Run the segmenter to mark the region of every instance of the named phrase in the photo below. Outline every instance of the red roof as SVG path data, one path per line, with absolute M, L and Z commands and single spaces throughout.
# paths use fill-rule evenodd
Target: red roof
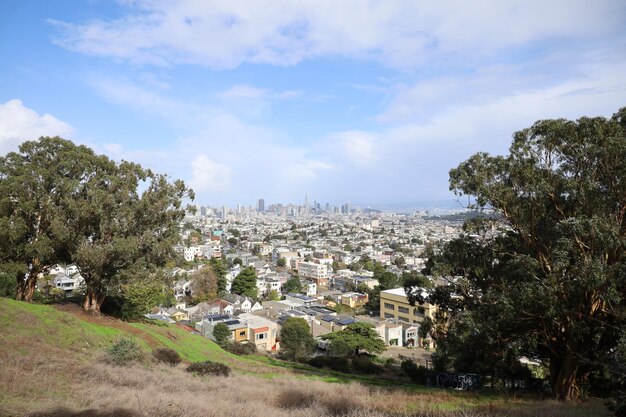
M 261 327 L 259 328 L 253 329 L 255 333 L 260 333 L 269 331 L 269 327 Z

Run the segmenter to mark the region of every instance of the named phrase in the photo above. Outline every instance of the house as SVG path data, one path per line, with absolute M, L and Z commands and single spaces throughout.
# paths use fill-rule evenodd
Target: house
M 213 330 L 218 323 L 223 323 L 227 326 L 231 333 L 230 336 L 231 341 L 243 343 L 248 341 L 249 332 L 248 325 L 235 317 L 228 315 L 217 315 L 215 316 L 209 316 L 199 322 L 195 326 L 196 330 L 200 332 L 203 336 L 215 341 Z
M 249 337 L 249 342 L 255 344 L 258 350 L 262 351 L 279 350 L 279 345 L 277 341 L 278 333 L 278 325 L 277 323 L 266 318 L 254 315 L 249 313 L 239 315 L 239 319 L 247 324 L 250 332 Z
M 69 275 L 65 273 L 60 273 L 55 276 L 52 282 L 55 287 L 63 290 L 67 292 L 71 292 L 75 290 L 79 287 L 84 284 L 85 280 L 77 271 L 73 275 Z
M 341 304 L 347 306 L 351 308 L 357 308 L 362 306 L 366 304 L 368 300 L 368 294 L 363 294 L 352 292 L 348 293 L 341 294 Z
M 397 346 L 403 346 L 403 330 L 402 325 L 398 324 L 385 323 L 385 337 L 384 339 L 388 345 Z
M 306 306 L 310 306 L 317 300 L 313 298 L 302 294 L 292 293 L 290 293 L 286 295 L 286 301 L 288 301 L 294 304 L 295 305 Z
M 385 290 L 380 292 L 380 314 L 382 319 L 391 319 L 406 323 L 421 323 L 426 317 L 433 318 L 437 307 L 426 302 L 422 303 L 418 303 L 414 306 L 410 305 L 406 294 L 404 288 L 400 287 L 395 289 Z M 428 294 L 426 289 L 420 288 L 422 295 L 427 296 Z

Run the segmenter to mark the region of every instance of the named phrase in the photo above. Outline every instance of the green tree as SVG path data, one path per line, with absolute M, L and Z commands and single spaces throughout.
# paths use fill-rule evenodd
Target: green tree
M 226 292 L 227 284 L 226 276 L 227 272 L 227 268 L 223 259 L 219 258 L 210 258 L 209 265 L 217 277 L 217 291 L 218 295 L 222 295 Z
M 178 224 L 185 214 L 180 201 L 185 197 L 193 198 L 193 193 L 180 181 L 169 182 L 167 177 L 142 168 L 138 165 L 124 161 L 118 164 L 101 156 L 101 162 L 91 174 L 81 198 L 68 204 L 67 209 L 82 227 L 83 235 L 74 256 L 74 260 L 86 282 L 86 294 L 83 306 L 84 310 L 98 313 L 108 291 L 124 283 L 132 275 L 125 272 L 131 270 L 150 270 L 161 266 L 174 256 L 173 246 L 178 240 Z
M 57 262 L 69 263 L 79 238 L 81 224 L 68 208 L 75 201 L 82 199 L 87 188 L 92 186 L 91 178 L 97 166 L 104 161 L 98 157 L 88 148 L 57 137 L 43 137 L 36 141 L 27 141 L 20 145 L 18 152 L 12 152 L 0 158 L 0 267 L 2 272 L 13 275 L 16 282 L 16 299 L 32 301 L 38 275 Z
M 473 197 L 472 208 L 479 209 L 488 208 L 494 211 L 501 225 L 500 234 L 490 233 L 495 219 L 474 219 L 469 226 L 473 233 L 448 243 L 429 265 L 429 269 L 443 274 L 461 276 L 456 282 L 434 290 L 430 299 L 449 312 L 450 330 L 440 340 L 454 352 L 458 352 L 469 337 L 480 339 L 481 345 L 471 358 L 465 357 L 462 362 L 502 363 L 522 355 L 539 358 L 549 365 L 550 379 L 554 395 L 561 400 L 575 399 L 592 373 L 599 372 L 618 345 L 625 331 L 626 255 L 626 139 L 626 107 L 610 118 L 582 118 L 576 121 L 544 120 L 514 134 L 509 156 L 494 156 L 483 153 L 476 154 L 450 172 L 450 184 L 455 193 Z
M 225 346 L 228 342 L 230 340 L 231 332 L 228 327 L 225 323 L 217 323 L 214 327 L 212 332 L 214 337 L 217 344 L 221 346 Z
M 257 289 L 256 282 L 257 278 L 256 273 L 254 267 L 250 266 L 243 269 L 234 279 L 232 283 L 231 290 L 235 294 L 248 296 L 253 299 L 257 299 Z
M 298 360 L 306 358 L 315 350 L 316 343 L 311 333 L 311 329 L 305 319 L 300 318 L 290 317 L 283 324 L 280 334 L 280 343 L 285 357 L 292 360 Z
M 302 290 L 302 284 L 299 278 L 297 277 L 291 277 L 283 284 L 282 288 L 282 292 L 286 294 L 291 293 L 300 293 Z
M 279 258 L 276 263 L 277 266 L 280 267 L 285 267 L 286 265 L 286 259 L 284 258 Z
M 174 298 L 172 290 L 166 283 L 166 278 L 164 274 L 160 272 L 148 275 L 138 274 L 121 286 L 120 293 L 122 297 L 121 314 L 124 319 L 137 319 L 150 312 L 151 309 L 156 306 L 167 306 L 172 305 Z
M 330 341 L 330 351 L 333 355 L 342 356 L 354 356 L 358 355 L 360 351 L 365 351 L 371 354 L 382 353 L 385 349 L 385 344 L 382 338 L 375 331 L 373 326 L 367 323 L 359 322 L 348 325 L 343 331 L 332 333 L 322 336 L 322 339 Z

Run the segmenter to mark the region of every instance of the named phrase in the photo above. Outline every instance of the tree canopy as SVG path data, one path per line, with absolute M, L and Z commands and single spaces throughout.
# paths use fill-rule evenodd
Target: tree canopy
M 358 355 L 360 351 L 365 351 L 372 354 L 381 353 L 385 350 L 385 344 L 383 340 L 374 329 L 372 325 L 362 322 L 358 322 L 349 325 L 343 330 L 322 336 L 323 340 L 328 340 L 330 343 L 329 349 L 332 354 L 338 356 L 354 356 Z
M 240 295 L 244 295 L 249 297 L 253 299 L 257 299 L 258 291 L 256 283 L 257 278 L 255 270 L 253 266 L 249 266 L 241 270 L 241 271 L 233 280 L 231 288 L 231 292 Z
M 281 348 L 285 357 L 294 360 L 296 360 L 308 357 L 315 349 L 316 343 L 311 333 L 311 330 L 307 322 L 303 318 L 289 317 L 283 324 L 280 333 L 280 342 Z
M 446 355 L 459 366 L 476 367 L 479 362 L 485 372 L 514 361 L 522 355 L 539 359 L 549 367 L 551 384 L 555 397 L 566 400 L 576 398 L 592 374 L 600 374 L 612 367 L 607 361 L 624 341 L 625 328 L 626 260 L 626 108 L 618 111 L 611 119 L 585 117 L 578 120 L 543 120 L 514 134 L 509 156 L 497 156 L 479 152 L 450 172 L 450 188 L 458 195 L 470 195 L 473 209 L 493 211 L 496 215 L 471 220 L 466 223 L 468 234 L 448 243 L 429 265 L 431 272 L 460 277 L 448 285 L 434 290 L 430 299 L 448 313 L 448 327 L 439 331 L 438 353 Z
M 173 256 L 172 247 L 178 240 L 177 222 L 185 215 L 180 203 L 183 197 L 193 197 L 193 193 L 180 181 L 169 182 L 168 178 L 129 162 L 116 163 L 84 146 L 76 146 L 70 141 L 59 138 L 42 137 L 37 141 L 24 142 L 17 151 L 0 158 L 0 261 L 4 271 L 13 271 L 18 281 L 18 298 L 31 300 L 37 275 L 56 263 L 76 263 L 86 283 L 85 309 L 98 312 L 106 294 L 112 288 L 119 288 L 136 274 L 144 275 L 162 264 Z

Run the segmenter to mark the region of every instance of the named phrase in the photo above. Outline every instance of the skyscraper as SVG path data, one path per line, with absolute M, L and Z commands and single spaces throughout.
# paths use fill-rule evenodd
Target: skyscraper
M 308 197 L 308 194 L 305 194 L 305 204 L 304 202 L 305 213 L 308 214 L 310 213 L 310 205 Z
M 265 210 L 264 199 L 259 199 L 258 202 L 257 207 L 257 211 L 260 212 L 264 212 Z

